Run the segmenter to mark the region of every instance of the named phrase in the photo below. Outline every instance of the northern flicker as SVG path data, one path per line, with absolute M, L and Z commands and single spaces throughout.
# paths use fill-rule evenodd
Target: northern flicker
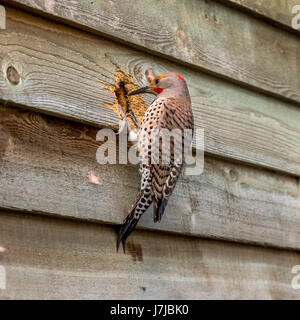
M 140 164 L 141 180 L 141 188 L 134 203 L 131 207 L 125 220 L 119 231 L 117 242 L 117 251 L 121 242 L 125 253 L 125 242 L 128 236 L 134 229 L 142 215 L 153 202 L 153 210 L 154 222 L 160 222 L 165 210 L 166 206 L 175 186 L 182 169 L 184 157 L 184 148 L 188 148 L 191 144 L 194 126 L 190 95 L 185 81 L 180 75 L 170 72 L 158 76 L 153 79 L 148 86 L 139 89 L 128 94 L 133 95 L 144 93 L 152 93 L 156 95 L 156 98 L 148 108 L 144 116 L 139 129 L 137 145 L 141 162 Z M 159 133 L 163 130 L 170 132 L 175 132 L 169 143 L 169 163 L 162 160 L 164 153 L 168 154 L 167 148 L 163 147 Z M 153 144 L 157 144 L 157 152 L 153 151 Z M 174 142 L 179 139 L 180 144 Z M 189 130 L 190 134 L 184 134 Z

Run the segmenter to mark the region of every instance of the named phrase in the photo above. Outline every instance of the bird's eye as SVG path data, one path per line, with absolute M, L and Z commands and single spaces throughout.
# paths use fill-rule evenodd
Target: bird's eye
M 159 79 L 156 79 L 155 82 L 156 86 L 159 82 Z

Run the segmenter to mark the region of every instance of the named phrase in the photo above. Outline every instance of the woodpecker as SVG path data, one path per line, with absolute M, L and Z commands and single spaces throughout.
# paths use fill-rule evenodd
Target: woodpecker
M 169 72 L 155 77 L 147 86 L 129 93 L 129 96 L 145 93 L 155 94 L 156 98 L 148 108 L 143 117 L 142 122 L 138 127 L 137 144 L 140 160 L 141 186 L 140 190 L 124 221 L 119 231 L 116 246 L 118 251 L 121 242 L 122 242 L 124 253 L 126 239 L 134 229 L 142 215 L 153 202 L 153 212 L 154 222 L 160 222 L 164 213 L 166 206 L 175 186 L 182 169 L 184 157 L 184 149 L 190 147 L 194 128 L 194 123 L 190 96 L 186 82 L 183 77 L 173 72 Z M 163 130 L 171 132 L 175 132 L 167 149 L 163 145 L 160 133 Z M 163 161 L 163 156 L 169 154 L 169 161 Z M 187 128 L 192 134 L 185 134 Z M 157 149 L 153 148 L 153 145 L 157 145 Z M 180 143 L 175 142 L 179 139 Z

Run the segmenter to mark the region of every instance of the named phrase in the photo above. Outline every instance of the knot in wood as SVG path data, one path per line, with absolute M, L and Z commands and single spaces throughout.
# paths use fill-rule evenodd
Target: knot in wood
M 6 73 L 7 77 L 7 78 L 11 84 L 15 85 L 19 84 L 20 80 L 20 76 L 18 72 L 13 66 L 9 66 L 7 69 Z
M 236 171 L 234 169 L 230 169 L 229 172 L 229 176 L 231 180 L 235 182 L 236 181 L 238 180 L 238 176 Z

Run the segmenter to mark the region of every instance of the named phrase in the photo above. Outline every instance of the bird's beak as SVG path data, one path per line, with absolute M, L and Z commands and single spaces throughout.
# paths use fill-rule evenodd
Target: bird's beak
M 130 96 L 143 93 L 155 93 L 152 90 L 152 88 L 148 86 L 141 88 L 134 91 L 129 94 L 129 96 Z

